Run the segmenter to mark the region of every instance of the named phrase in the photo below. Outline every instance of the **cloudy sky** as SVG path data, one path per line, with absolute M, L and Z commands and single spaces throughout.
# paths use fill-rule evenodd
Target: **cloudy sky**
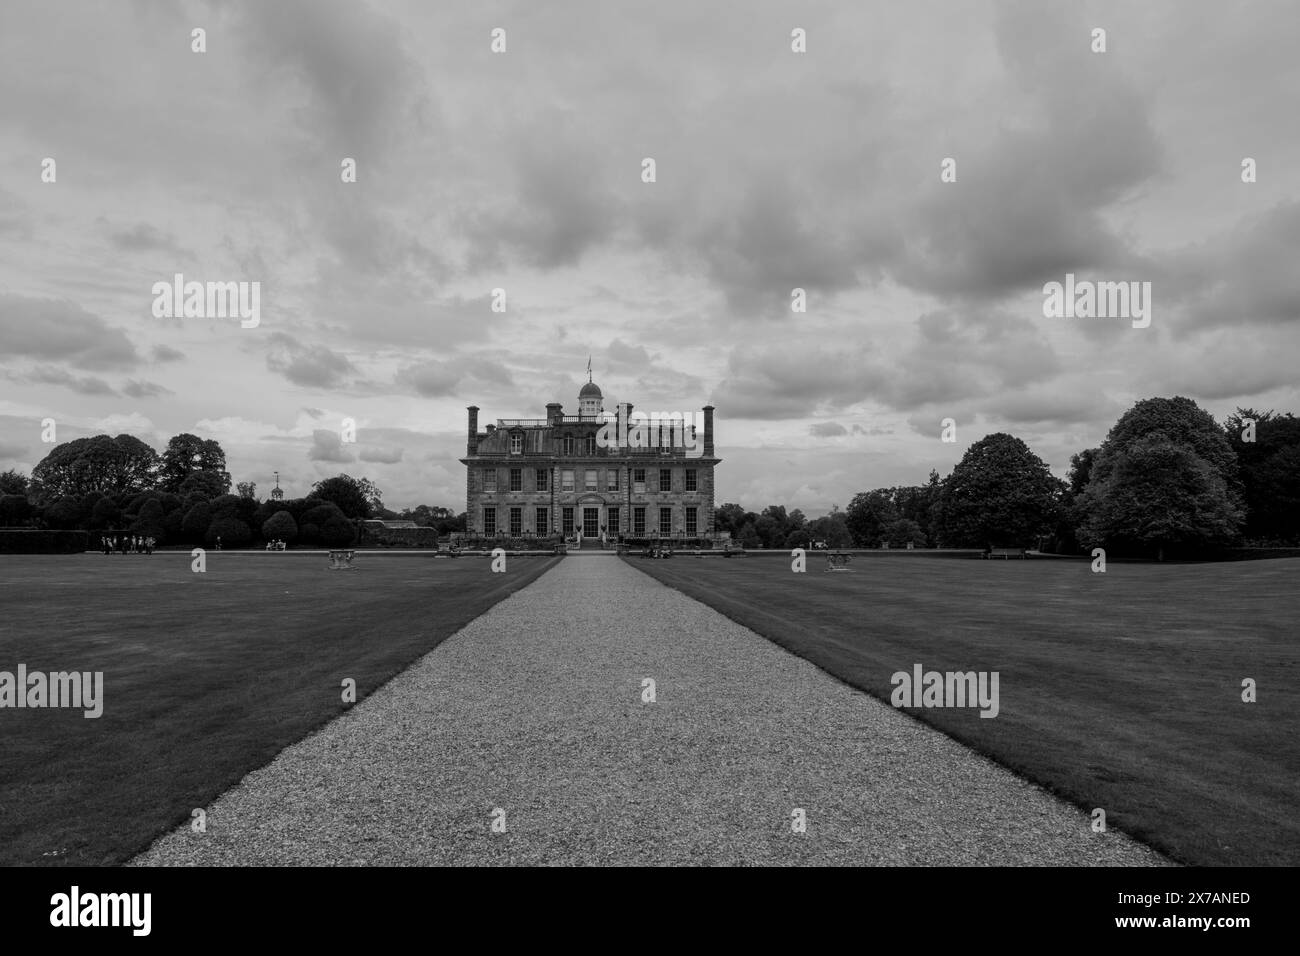
M 1220 419 L 1240 405 L 1300 412 L 1300 8 L 1288 1 L 961 2 L 482 2 L 62 2 L 3 0 L 0 27 L 0 466 L 28 471 L 46 454 L 40 421 L 55 419 L 58 440 L 127 431 L 159 447 L 183 430 L 221 441 L 235 480 L 254 480 L 264 496 L 276 468 L 291 497 L 338 471 L 372 478 L 392 508 L 428 503 L 464 508 L 465 405 L 479 404 L 483 418 L 540 417 L 551 400 L 574 412 L 589 353 L 605 397 L 651 412 L 717 406 L 718 498 L 756 509 L 777 501 L 818 515 L 862 490 L 946 474 L 971 443 L 996 430 L 1021 436 L 1059 475 L 1138 398 L 1190 395 Z M 1079 279 L 1152 282 L 1153 320 L 1043 318 L 1043 283 Z M 187 280 L 261 282 L 261 320 L 154 317 L 152 285 L 180 272 Z M 338 441 L 343 417 L 357 421 L 356 444 Z M 793 288 L 807 290 L 807 313 L 791 312 Z M 957 442 L 940 442 L 942 419 L 957 421 Z M 356 159 L 357 183 L 341 182 L 343 158 Z M 506 289 L 507 312 L 491 311 L 492 289 Z M 956 182 L 940 181 L 943 158 L 956 159 Z M 191 52 L 193 28 L 206 30 L 206 53 Z M 492 29 L 505 29 L 506 53 L 492 53 Z M 793 29 L 806 30 L 806 54 L 791 51 Z M 1257 182 L 1242 183 L 1243 158 L 1255 159 Z M 656 183 L 641 181 L 645 157 L 656 160 Z M 44 159 L 55 159 L 56 182 L 41 182 Z M 1106 53 L 1092 52 L 1096 27 L 1106 29 Z

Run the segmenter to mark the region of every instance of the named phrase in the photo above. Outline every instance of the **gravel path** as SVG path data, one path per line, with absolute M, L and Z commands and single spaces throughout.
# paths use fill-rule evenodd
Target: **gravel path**
M 206 834 L 185 827 L 165 836 L 132 863 L 148 865 L 499 864 L 670 864 L 1161 865 L 1165 858 L 1116 832 L 1095 835 L 1083 813 L 944 736 L 836 680 L 750 631 L 613 558 L 573 556 L 477 619 L 349 712 L 279 755 L 208 806 Z M 807 832 L 792 832 L 792 810 L 806 810 Z M 643 678 L 655 680 L 656 702 L 643 704 Z M 505 832 L 493 832 L 493 813 L 504 810 Z

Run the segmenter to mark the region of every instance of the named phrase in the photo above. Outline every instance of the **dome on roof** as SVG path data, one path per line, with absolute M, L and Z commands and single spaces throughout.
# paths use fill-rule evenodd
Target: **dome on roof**
M 590 397 L 597 398 L 603 397 L 602 393 L 599 387 L 592 382 L 589 382 L 583 385 L 579 393 L 579 399 Z

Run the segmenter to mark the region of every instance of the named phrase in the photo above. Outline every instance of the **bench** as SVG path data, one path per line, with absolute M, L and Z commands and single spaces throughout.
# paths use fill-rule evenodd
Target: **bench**
M 338 569 L 349 570 L 356 569 L 352 563 L 355 552 L 354 550 L 343 550 L 331 550 L 329 553 L 330 562 L 329 569 L 333 570 Z
M 1025 549 L 1021 548 L 993 548 L 984 555 L 988 558 L 994 558 L 999 557 L 1006 559 L 1013 557 L 1017 557 L 1023 559 L 1025 556 Z

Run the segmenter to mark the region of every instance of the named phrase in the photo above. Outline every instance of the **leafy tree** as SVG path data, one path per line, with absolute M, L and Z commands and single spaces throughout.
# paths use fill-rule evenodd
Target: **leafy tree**
M 18 495 L 27 496 L 29 489 L 29 481 L 28 477 L 14 469 L 10 469 L 0 474 L 0 494 L 7 495 Z
M 836 505 L 832 505 L 831 513 L 827 515 L 812 521 L 806 526 L 811 540 L 825 541 L 829 548 L 847 548 L 853 543 L 852 535 L 847 526 L 847 517 L 845 512 L 839 510 Z
M 1239 408 L 1224 423 L 1230 443 L 1238 456 L 1244 501 L 1247 512 L 1244 532 L 1251 539 L 1276 543 L 1300 543 L 1300 419 L 1289 413 L 1284 415 Z M 1254 422 L 1253 435 L 1247 435 L 1247 420 Z
M 193 472 L 206 471 L 224 474 L 224 486 L 209 498 L 224 493 L 230 488 L 230 477 L 226 470 L 226 455 L 216 440 L 204 440 L 188 432 L 171 437 L 161 457 L 159 473 L 159 482 L 162 490 L 183 493 L 181 486 Z
M 741 505 L 733 503 L 725 503 L 714 510 L 714 527 L 719 532 L 729 532 L 733 538 L 738 538 L 738 532 L 745 522 L 747 514 Z
M 762 541 L 756 530 L 754 523 L 747 521 L 739 530 L 735 536 L 742 547 L 747 548 L 759 548 L 763 546 Z
M 862 547 L 877 547 L 884 536 L 886 526 L 898 518 L 888 489 L 878 489 L 870 492 L 858 493 L 851 501 L 846 511 L 848 528 L 852 535 L 855 545 Z
M 1240 485 L 1237 457 L 1222 427 L 1192 400 L 1184 397 L 1158 398 L 1140 400 L 1116 422 L 1108 434 L 1093 463 L 1090 480 L 1106 479 L 1115 463 L 1117 452 L 1154 434 L 1161 434 L 1172 441 L 1188 445 L 1193 452 L 1213 467 L 1224 481 L 1229 493 L 1236 494 Z
M 182 523 L 182 533 L 186 541 L 192 543 L 203 543 L 213 519 L 211 507 L 206 501 L 200 501 L 195 504 L 185 513 Z
M 254 482 L 238 482 L 235 487 L 238 495 L 243 498 L 256 500 L 256 486 Z
M 910 542 L 914 547 L 923 548 L 926 544 L 926 536 L 920 525 L 914 520 L 907 518 L 899 518 L 887 525 L 884 531 L 884 537 L 891 548 L 906 548 Z
M 806 526 L 790 532 L 784 541 L 783 548 L 791 549 L 798 548 L 808 548 L 811 542 L 812 538 Z
M 1065 486 L 1021 440 L 1004 432 L 985 437 L 971 446 L 943 484 L 935 516 L 935 529 L 941 545 L 949 547 L 1028 546 L 1035 544 L 1038 537 L 1050 531 L 1061 514 Z
M 1070 493 L 1075 496 L 1082 494 L 1090 480 L 1094 461 L 1100 449 L 1090 448 L 1071 456 L 1068 475 Z
M 1238 460 L 1224 428 L 1189 398 L 1150 398 L 1138 402 L 1113 426 L 1093 460 L 1089 482 L 1077 501 L 1080 540 L 1089 548 L 1099 545 L 1115 549 L 1162 553 L 1168 547 L 1190 550 L 1219 546 L 1234 538 L 1243 517 Z M 1134 472 L 1135 462 L 1178 469 L 1170 474 L 1143 478 Z
M 32 510 L 30 503 L 24 494 L 7 493 L 0 495 L 0 526 L 7 527 L 21 526 L 30 518 Z
M 1189 444 L 1158 432 L 1109 450 L 1104 447 L 1097 463 L 1106 462 L 1105 478 L 1094 477 L 1084 494 L 1086 518 L 1078 533 L 1087 547 L 1101 546 L 1128 552 L 1154 552 L 1162 559 L 1166 549 L 1194 550 L 1224 545 L 1232 541 L 1244 516 L 1219 469 L 1196 453 Z
M 41 501 L 72 495 L 82 495 L 90 491 L 111 492 L 137 491 L 152 487 L 159 457 L 151 447 L 133 436 L 122 434 L 114 438 L 104 434 L 59 444 L 32 470 L 32 482 Z
M 299 536 L 298 526 L 291 513 L 286 510 L 281 510 L 276 512 L 261 525 L 261 532 L 262 538 L 267 541 L 282 540 L 288 544 L 293 543 Z
M 206 469 L 191 472 L 180 482 L 176 489 L 177 493 L 183 497 L 196 493 L 209 500 L 219 497 L 228 493 L 230 486 L 230 478 L 228 472 Z
M 333 502 L 349 518 L 369 518 L 376 501 L 382 507 L 379 491 L 366 479 L 357 479 L 345 474 L 319 481 L 313 486 L 312 493 L 314 497 Z

